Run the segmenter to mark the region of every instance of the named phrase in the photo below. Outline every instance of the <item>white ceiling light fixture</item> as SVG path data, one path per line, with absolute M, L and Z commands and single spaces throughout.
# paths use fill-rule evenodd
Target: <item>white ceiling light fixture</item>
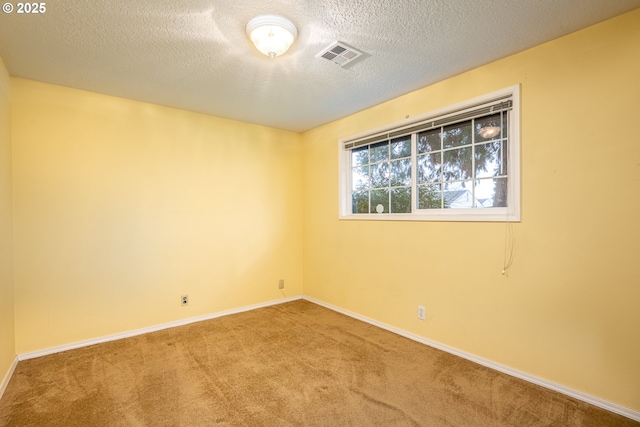
M 287 19 L 283 17 L 275 15 L 262 15 L 254 18 L 247 23 L 246 28 L 246 33 L 260 52 L 272 58 L 281 55 L 286 52 L 296 39 L 297 35 L 297 29 L 293 23 Z

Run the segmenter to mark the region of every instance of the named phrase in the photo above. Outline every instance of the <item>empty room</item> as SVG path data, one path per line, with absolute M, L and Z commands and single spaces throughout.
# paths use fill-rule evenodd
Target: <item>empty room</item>
M 640 426 L 640 0 L 455 0 L 451 1 L 283 0 L 108 1 L 56 0 L 36 3 L 3 2 L 0 18 L 0 426 Z

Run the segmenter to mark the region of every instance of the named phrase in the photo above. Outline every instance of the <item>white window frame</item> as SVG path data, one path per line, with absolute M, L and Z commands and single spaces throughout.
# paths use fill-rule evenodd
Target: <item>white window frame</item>
M 520 222 L 520 85 L 515 85 L 504 89 L 395 123 L 344 138 L 340 138 L 338 142 L 339 162 L 339 219 L 344 220 L 438 221 L 467 221 Z M 415 137 L 412 149 L 412 213 L 378 213 L 356 214 L 352 213 L 351 151 L 344 146 L 354 141 L 380 134 L 388 133 L 434 119 L 439 119 L 488 102 L 500 98 L 512 97 L 512 108 L 509 113 L 508 162 L 508 180 L 507 207 L 465 208 L 417 209 L 416 204 L 416 162 Z

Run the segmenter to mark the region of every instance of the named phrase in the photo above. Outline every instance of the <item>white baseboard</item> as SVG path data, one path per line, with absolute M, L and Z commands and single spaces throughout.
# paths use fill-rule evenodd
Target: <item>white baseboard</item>
M 632 410 L 622 406 L 568 387 L 535 376 L 474 355 L 443 344 L 402 330 L 367 317 L 349 311 L 308 296 L 303 296 L 303 299 L 348 316 L 362 321 L 410 339 L 471 361 L 517 378 L 536 384 L 609 411 L 626 417 L 636 421 L 640 421 L 640 412 Z
M 219 312 L 180 320 L 134 330 L 82 341 L 21 354 L 16 357 L 20 361 L 35 358 L 60 352 L 75 349 L 92 345 L 131 337 L 198 322 L 217 318 L 229 315 L 266 307 L 302 299 L 302 296 L 285 298 Z
M 1 399 L 16 368 L 19 360 L 17 355 L 15 356 L 13 361 L 9 368 L 9 369 L 5 376 L 0 384 L 0 399 Z

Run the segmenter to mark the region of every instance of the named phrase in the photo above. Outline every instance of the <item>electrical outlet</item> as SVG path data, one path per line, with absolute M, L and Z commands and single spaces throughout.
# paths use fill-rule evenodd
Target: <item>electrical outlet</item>
M 280 289 L 284 289 L 284 280 L 282 279 L 280 279 L 278 284 L 278 288 Z
M 181 296 L 181 305 L 184 306 L 188 305 L 189 301 L 189 299 L 188 295 L 185 295 Z
M 421 306 L 418 306 L 418 310 L 417 315 L 418 313 L 418 318 L 422 320 L 425 320 L 425 307 Z

